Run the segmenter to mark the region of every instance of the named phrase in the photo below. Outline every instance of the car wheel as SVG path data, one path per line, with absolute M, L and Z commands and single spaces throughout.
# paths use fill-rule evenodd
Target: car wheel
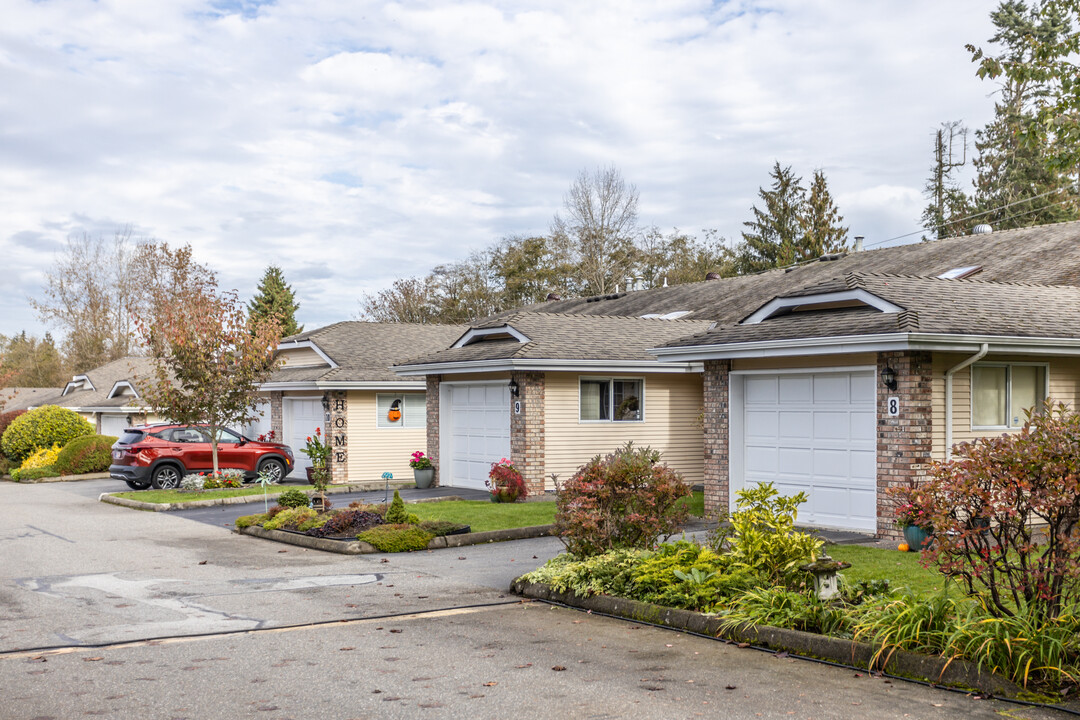
M 129 480 L 125 480 L 126 484 L 133 490 L 145 490 L 151 486 L 150 482 L 143 481 Z
M 155 469 L 151 476 L 151 484 L 154 489 L 175 489 L 180 486 L 181 478 L 181 473 L 175 466 L 169 465 L 162 465 Z
M 285 466 L 281 461 L 273 458 L 268 458 L 259 464 L 258 468 L 260 473 L 266 473 L 274 484 L 279 483 L 285 478 Z

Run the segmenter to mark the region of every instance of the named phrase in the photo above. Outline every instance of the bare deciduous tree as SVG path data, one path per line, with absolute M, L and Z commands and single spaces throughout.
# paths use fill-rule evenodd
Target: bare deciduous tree
M 551 228 L 552 238 L 556 243 L 563 242 L 569 247 L 578 265 L 584 293 L 594 295 L 609 292 L 620 279 L 625 278 L 632 264 L 635 236 L 638 232 L 637 221 L 638 192 L 634 186 L 626 183 L 618 169 L 612 166 L 607 168 L 599 168 L 593 172 L 582 171 L 572 184 L 564 199 L 565 216 L 556 215 Z
M 181 293 L 187 288 L 215 284 L 214 272 L 193 260 L 190 245 L 171 250 L 166 243 L 147 238 L 134 239 L 130 227 L 116 232 L 112 239 L 86 233 L 70 236 L 63 251 L 59 253 L 53 267 L 48 271 L 42 299 L 30 298 L 30 302 L 43 322 L 59 328 L 64 334 L 63 348 L 71 371 L 80 372 L 139 351 L 134 339 L 134 318 L 148 311 L 151 294 L 158 288 L 172 288 Z

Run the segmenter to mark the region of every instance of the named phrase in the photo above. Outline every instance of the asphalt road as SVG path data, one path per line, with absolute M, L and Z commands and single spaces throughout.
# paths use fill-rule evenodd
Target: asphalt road
M 97 494 L 113 487 L 109 481 L 0 486 L 0 718 L 268 718 L 747 717 L 854 718 L 1059 717 L 1054 711 L 1018 707 L 722 644 L 715 641 L 534 603 L 522 603 L 505 591 L 511 579 L 560 552 L 561 544 L 548 538 L 403 555 L 338 556 L 239 536 L 222 527 L 168 513 L 139 512 L 97 502 Z

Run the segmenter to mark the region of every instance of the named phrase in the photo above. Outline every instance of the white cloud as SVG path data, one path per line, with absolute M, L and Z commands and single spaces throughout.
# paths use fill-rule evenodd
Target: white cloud
M 848 224 L 869 243 L 916 229 L 932 133 L 940 121 L 960 119 L 977 128 L 992 115 L 991 86 L 976 79 L 963 43 L 980 43 L 991 34 L 985 2 L 907 3 L 697 2 L 367 2 L 282 0 L 278 3 L 108 0 L 17 0 L 8 6 L 0 33 L 0 219 L 0 251 L 10 270 L 0 334 L 40 329 L 23 297 L 37 294 L 52 253 L 26 247 L 31 237 L 52 248 L 70 232 L 103 232 L 128 224 L 171 243 L 192 243 L 199 259 L 219 269 L 225 282 L 250 293 L 267 263 L 280 263 L 300 296 L 300 321 L 311 327 L 352 316 L 361 293 L 468 254 L 510 233 L 546 230 L 570 182 L 580 169 L 615 163 L 640 190 L 643 222 L 695 232 L 710 227 L 735 240 L 776 159 L 803 175 L 824 168 Z

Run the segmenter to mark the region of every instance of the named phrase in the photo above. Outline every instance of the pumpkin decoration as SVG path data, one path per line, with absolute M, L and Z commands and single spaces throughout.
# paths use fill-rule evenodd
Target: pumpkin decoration
M 395 399 L 390 406 L 387 417 L 390 422 L 398 422 L 401 418 L 401 399 Z
M 903 552 L 908 552 L 910 548 L 908 544 L 906 543 L 902 543 L 898 545 L 898 551 Z

